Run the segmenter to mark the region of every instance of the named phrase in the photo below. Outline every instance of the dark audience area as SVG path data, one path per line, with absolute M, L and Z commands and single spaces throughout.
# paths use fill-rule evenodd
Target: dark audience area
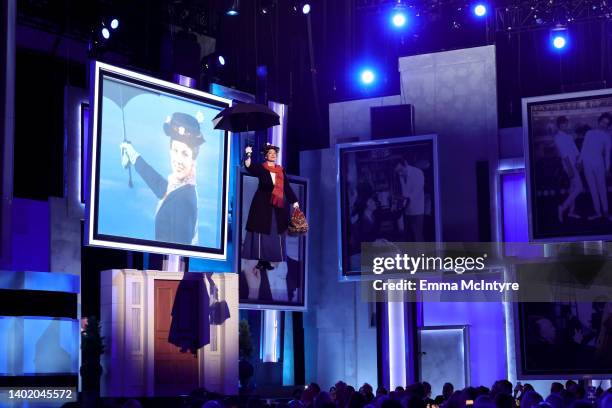
M 472 386 L 456 391 L 452 383 L 445 383 L 441 390 L 433 390 L 428 382 L 415 383 L 404 387 L 398 386 L 392 391 L 365 383 L 358 389 L 340 380 L 328 390 L 322 390 L 318 384 L 312 383 L 304 388 L 295 388 L 291 398 L 264 398 L 256 395 L 224 396 L 200 390 L 176 399 L 106 399 L 101 402 L 100 408 L 156 408 L 166 407 L 209 408 L 463 408 L 467 407 L 482 408 L 612 408 L 612 389 L 607 390 L 587 384 L 583 381 L 568 380 L 563 384 L 559 382 L 553 382 L 547 395 L 540 395 L 531 384 L 518 382 L 514 384 L 507 380 L 498 380 L 490 387 L 482 385 L 477 387 Z M 67 403 L 63 407 L 80 407 L 79 403 Z

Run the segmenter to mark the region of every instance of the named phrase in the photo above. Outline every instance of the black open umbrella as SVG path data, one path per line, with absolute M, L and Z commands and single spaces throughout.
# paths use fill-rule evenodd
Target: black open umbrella
M 212 121 L 215 129 L 227 130 L 233 132 L 244 132 L 264 130 L 279 124 L 279 115 L 265 105 L 248 103 L 239 103 L 220 112 Z

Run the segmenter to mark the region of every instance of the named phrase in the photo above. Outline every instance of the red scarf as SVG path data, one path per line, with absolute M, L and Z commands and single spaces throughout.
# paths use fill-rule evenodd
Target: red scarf
M 284 175 L 282 166 L 278 165 L 270 166 L 265 163 L 264 162 L 263 167 L 270 172 L 276 175 L 275 179 L 274 188 L 272 192 L 271 201 L 272 205 L 278 208 L 284 208 Z

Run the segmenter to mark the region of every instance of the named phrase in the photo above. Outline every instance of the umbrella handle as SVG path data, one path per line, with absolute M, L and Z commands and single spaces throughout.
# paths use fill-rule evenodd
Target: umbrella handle
M 128 161 L 127 167 L 128 171 L 128 184 L 129 188 L 133 188 L 132 173 L 131 168 L 132 166 L 130 162 Z M 125 138 L 125 132 L 124 134 L 124 142 L 126 143 L 130 143 L 130 144 L 132 143 Z
M 124 142 L 128 143 L 132 143 L 131 142 L 127 140 L 125 125 L 125 113 L 124 111 L 125 107 L 123 101 L 123 88 L 120 88 L 121 109 L 122 113 L 123 136 Z M 132 174 L 131 167 L 132 167 L 130 163 L 128 163 L 128 184 L 129 188 L 133 188 Z

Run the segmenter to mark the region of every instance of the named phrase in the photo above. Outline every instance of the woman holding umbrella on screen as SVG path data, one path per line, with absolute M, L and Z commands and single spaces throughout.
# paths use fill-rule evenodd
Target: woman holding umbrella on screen
M 285 233 L 289 225 L 289 205 L 295 209 L 299 208 L 297 196 L 291 188 L 283 167 L 275 163 L 280 149 L 268 143 L 261 149 L 265 162 L 258 164 L 253 164 L 251 159 L 252 149 L 249 145 L 245 150 L 246 156 L 244 162 L 245 169 L 252 175 L 258 178 L 258 186 L 250 206 L 246 227 L 246 236 L 243 243 L 242 258 L 254 260 L 258 260 L 257 268 L 261 270 L 272 269 L 272 262 L 286 262 L 286 254 Z
M 185 113 L 177 112 L 167 118 L 163 126 L 164 133 L 170 138 L 169 155 L 172 172 L 166 179 L 162 176 L 148 164 L 129 142 L 124 142 L 120 144 L 123 168 L 132 165 L 159 200 L 155 217 L 155 240 L 163 242 L 170 242 L 191 245 L 197 244 L 197 229 L 198 201 L 196 187 L 196 176 L 197 158 L 200 146 L 205 142 L 197 119 Z

